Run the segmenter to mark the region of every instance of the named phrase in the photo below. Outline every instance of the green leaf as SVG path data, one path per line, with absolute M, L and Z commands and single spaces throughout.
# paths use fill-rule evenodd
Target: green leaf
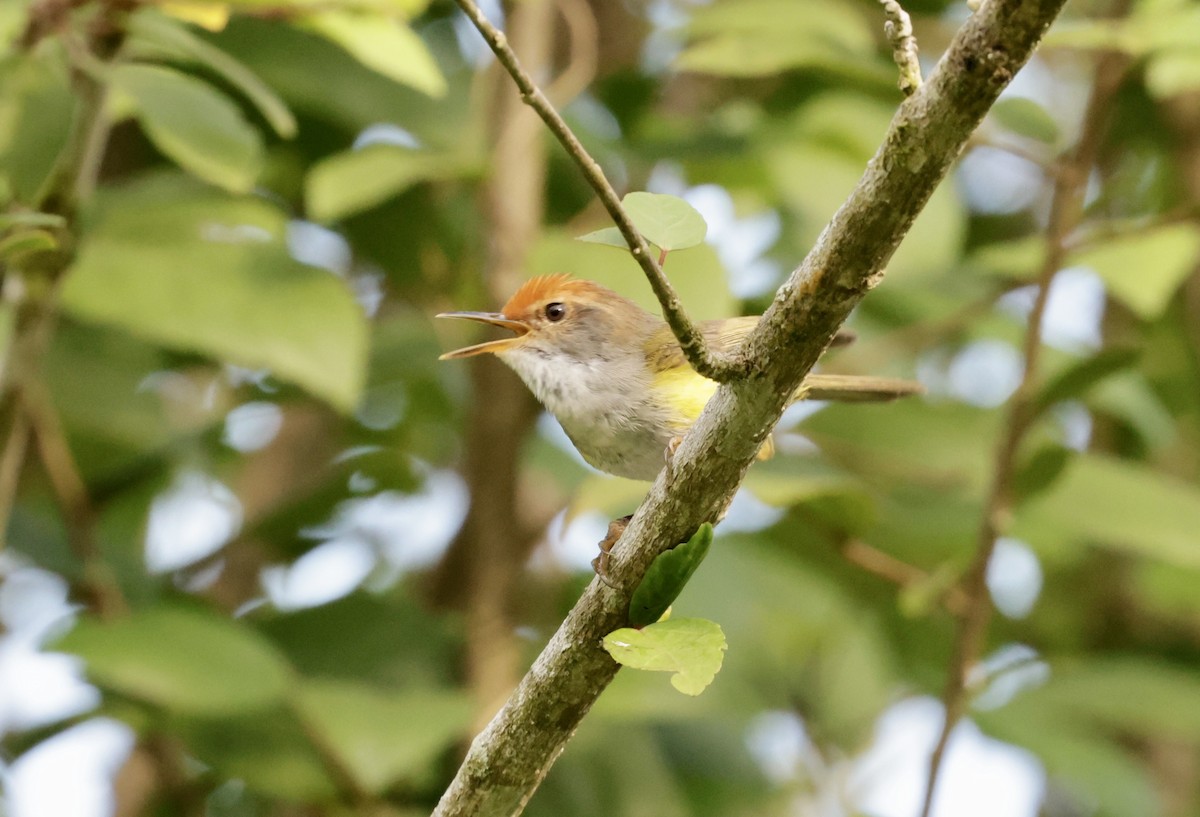
M 628 193 L 623 199 L 622 203 L 634 225 L 646 240 L 665 251 L 685 249 L 702 243 L 706 234 L 707 226 L 702 217 L 689 203 L 675 196 L 642 192 Z M 616 227 L 610 227 L 579 237 L 582 241 L 629 249 L 624 237 Z
M 1050 444 L 1040 448 L 1031 456 L 1019 465 L 1013 479 L 1012 492 L 1019 503 L 1049 488 L 1065 469 L 1073 454 L 1071 450 L 1060 445 Z
M 735 3 L 715 3 L 696 8 L 687 29 L 689 43 L 676 60 L 676 69 L 729 76 L 764 76 L 795 68 L 821 68 L 862 73 L 864 63 L 869 66 L 874 44 L 873 33 L 863 17 L 846 5 L 828 0 L 811 0 L 802 7 L 782 0 L 743 0 Z
M 698 695 L 710 684 L 722 665 L 726 646 L 725 636 L 719 625 L 706 619 L 686 618 L 658 622 L 641 629 L 622 628 L 604 637 L 603 646 L 615 660 L 626 666 L 642 670 L 672 672 L 671 684 L 679 691 L 689 695 Z
M 136 117 L 155 146 L 182 167 L 199 178 L 233 192 L 248 192 L 254 185 L 262 165 L 262 144 L 257 130 L 246 121 L 238 107 L 228 98 L 204 82 L 170 69 L 156 66 L 129 64 L 113 69 L 111 83 L 133 99 L 136 109 Z
M 1012 534 L 1028 542 L 1045 556 L 1069 556 L 1085 544 L 1093 543 L 1189 568 L 1200 567 L 1200 549 L 1195 544 L 1200 525 L 1200 490 L 1144 466 L 1097 455 L 1084 455 L 1076 458 L 1050 490 L 1040 494 L 1018 509 Z
M 295 262 L 284 245 L 285 217 L 261 199 L 228 197 L 181 183 L 181 178 L 168 176 L 110 193 L 97 222 L 87 234 L 61 294 L 64 308 L 79 318 L 120 328 L 169 347 L 203 353 L 248 367 L 267 368 L 281 378 L 292 381 L 348 412 L 356 405 L 364 381 L 367 352 L 367 325 L 362 311 L 346 284 L 331 273 Z
M 1169 51 L 1153 55 L 1145 69 L 1145 79 L 1146 87 L 1155 98 L 1163 99 L 1195 91 L 1200 88 L 1200 50 Z
M 614 254 L 609 250 L 581 244 L 558 229 L 544 231 L 527 264 L 529 276 L 569 271 L 576 276 L 597 282 L 629 298 L 646 309 L 656 313 L 660 308 L 641 269 L 629 253 Z M 698 320 L 721 318 L 736 314 L 737 304 L 729 291 L 728 276 L 714 249 L 709 244 L 700 244 L 687 253 L 686 271 L 672 281 L 688 313 Z
M 130 43 L 139 49 L 148 49 L 175 59 L 188 60 L 209 69 L 227 81 L 248 99 L 279 136 L 291 139 L 297 132 L 296 120 L 282 99 L 265 83 L 244 65 L 226 53 L 193 34 L 186 25 L 151 8 L 141 8 L 132 15 L 129 23 Z
M 1127 734 L 1143 735 L 1149 738 L 1172 736 L 1186 741 L 1200 733 L 1200 679 L 1192 672 L 1159 659 L 1112 655 L 1094 658 L 1084 663 L 1056 668 L 1050 682 L 1029 694 L 1043 699 L 1051 706 L 1066 714 L 1071 713 Z
M 452 742 L 466 733 L 471 715 L 471 703 L 460 693 L 436 690 L 376 690 L 359 683 L 344 681 L 310 681 L 301 686 L 297 700 L 301 713 L 360 786 L 368 792 L 380 794 L 398 780 L 424 777 L 435 764 L 439 756 Z
M 34 211 L 15 211 L 17 212 L 0 213 L 0 231 L 5 231 L 14 228 L 40 228 L 52 230 L 65 229 L 67 222 L 62 216 Z
M 189 754 L 227 780 L 243 781 L 246 788 L 255 793 L 292 802 L 310 801 L 329 802 L 338 796 L 338 788 L 330 777 L 329 761 L 312 744 L 311 738 L 290 705 L 282 704 L 269 710 L 230 716 L 198 718 L 192 717 L 176 719 L 172 724 L 186 745 Z M 210 800 L 209 815 L 230 814 L 213 808 L 215 794 Z
M 704 523 L 688 541 L 658 555 L 635 590 L 631 598 L 629 610 L 630 623 L 635 627 L 642 627 L 658 621 L 674 601 L 707 554 L 713 539 L 712 524 Z
M 1005 97 L 996 103 L 989 113 L 1003 126 L 1014 133 L 1051 145 L 1058 143 L 1060 135 L 1057 123 L 1041 105 L 1030 99 L 1022 97 Z
M 1044 237 L 1037 235 L 1032 235 L 1025 238 L 995 242 L 983 245 L 968 257 L 967 264 L 972 268 L 987 274 L 1019 280 L 1027 280 L 1035 277 L 1043 265 L 1046 253 L 1046 243 Z
M 1111 295 L 1124 303 L 1142 318 L 1152 320 L 1162 313 L 1174 292 L 1195 267 L 1197 256 L 1200 252 L 1200 229 L 1190 224 L 1175 224 L 1144 231 L 1119 235 L 1100 243 L 1090 245 L 1070 258 L 1070 264 L 1092 268 L 1103 279 Z
M 1043 40 L 1047 46 L 1087 49 L 1120 50 L 1134 56 L 1143 56 L 1151 53 L 1193 49 L 1200 38 L 1200 9 L 1192 3 L 1166 4 L 1144 3 L 1136 7 L 1133 14 L 1124 19 L 1097 19 L 1066 22 L 1056 25 Z
M 28 254 L 55 250 L 59 245 L 58 238 L 52 233 L 46 230 L 34 228 L 19 230 L 0 238 L 0 260 L 12 260 Z
M 1043 388 L 1034 401 L 1034 412 L 1039 414 L 1060 401 L 1077 399 L 1098 383 L 1116 373 L 1129 368 L 1135 364 L 1140 356 L 1140 352 L 1136 349 L 1119 347 L 1106 349 L 1068 368 L 1059 374 Z
M 391 145 L 377 144 L 332 155 L 314 165 L 306 178 L 305 191 L 306 210 L 311 218 L 326 223 L 337 221 L 377 205 L 399 194 L 420 181 L 453 175 L 461 170 L 460 164 L 444 156 Z
M 367 67 L 399 83 L 406 85 L 433 97 L 445 96 L 447 88 L 446 82 L 427 46 L 410 27 L 389 15 L 340 11 L 328 11 L 304 18 L 303 25 L 337 44 Z
M 103 687 L 184 715 L 222 715 L 264 709 L 282 701 L 291 673 L 283 658 L 264 639 L 243 623 L 199 610 L 159 606 L 107 624 L 86 618 L 55 647 L 81 656 L 86 661 L 89 676 Z
M 70 133 L 76 101 L 70 89 L 68 73 L 60 50 L 40 48 L 40 53 L 0 59 L 0 198 L 11 195 L 15 200 L 35 207 Z

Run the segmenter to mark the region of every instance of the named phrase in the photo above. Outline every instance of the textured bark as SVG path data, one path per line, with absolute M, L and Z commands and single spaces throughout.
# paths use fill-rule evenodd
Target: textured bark
M 752 368 L 747 378 L 721 386 L 658 479 L 613 552 L 609 573 L 615 587 L 632 589 L 657 555 L 689 537 L 701 523 L 714 519 L 732 496 L 765 437 L 778 420 L 786 402 L 854 306 L 877 281 L 883 267 L 991 104 L 1025 62 L 1064 0 L 988 0 L 959 32 L 928 83 L 900 106 L 884 142 L 851 195 L 821 235 L 812 251 L 781 289 L 745 349 Z M 474 741 L 466 759 L 435 812 L 435 816 L 518 814 L 618 667 L 599 645 L 602 637 L 625 623 L 629 595 L 594 580 L 500 713 Z

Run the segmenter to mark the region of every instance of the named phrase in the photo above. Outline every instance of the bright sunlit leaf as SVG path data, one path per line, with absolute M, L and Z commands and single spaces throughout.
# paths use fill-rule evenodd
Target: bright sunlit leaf
M 334 222 L 377 205 L 399 194 L 418 182 L 456 172 L 459 164 L 441 156 L 392 145 L 377 144 L 333 155 L 314 165 L 307 176 L 305 187 L 305 201 L 309 217 L 322 222 Z
M 1086 247 L 1070 259 L 1071 264 L 1092 268 L 1103 280 L 1111 295 L 1120 300 L 1141 317 L 1149 320 L 1159 316 L 1180 284 L 1194 269 L 1200 250 L 1200 230 L 1189 224 L 1175 224 L 1144 231 L 1132 231 Z
M 699 695 L 712 681 L 722 665 L 726 646 L 725 636 L 719 625 L 709 620 L 696 618 L 673 618 L 638 629 L 625 628 L 614 631 L 604 638 L 603 646 L 617 662 L 635 669 L 672 672 L 671 683 L 679 691 L 689 695 Z
M 707 230 L 707 226 L 702 216 L 689 203 L 675 196 L 634 191 L 623 198 L 622 203 L 634 225 L 647 241 L 665 251 L 684 249 L 703 243 Z M 581 236 L 579 240 L 624 248 L 629 247 L 624 237 L 616 227 L 610 227 Z
M 389 15 L 340 11 L 326 11 L 304 18 L 304 26 L 336 43 L 367 67 L 395 81 L 434 97 L 442 97 L 447 91 L 446 81 L 424 42 L 409 26 Z
M 77 318 L 123 328 L 134 335 L 174 348 L 198 352 L 253 368 L 265 368 L 349 412 L 357 403 L 365 375 L 367 332 L 366 318 L 346 283 L 327 271 L 304 265 L 291 257 L 284 242 L 284 215 L 262 199 L 229 197 L 199 189 L 185 190 L 176 177 L 166 176 L 114 193 L 90 231 L 62 291 L 62 306 Z

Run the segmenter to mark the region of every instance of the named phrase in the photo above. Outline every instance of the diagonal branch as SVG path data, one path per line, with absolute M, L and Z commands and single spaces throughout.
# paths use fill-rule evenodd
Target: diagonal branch
M 662 308 L 665 319 L 670 326 L 689 362 L 697 372 L 717 382 L 729 382 L 745 375 L 746 368 L 741 361 L 720 355 L 709 349 L 697 326 L 684 311 L 682 304 L 644 238 L 637 230 L 599 164 L 587 152 L 561 116 L 523 68 L 504 35 L 490 23 L 473 0 L 455 0 L 480 32 L 520 90 L 523 99 L 541 118 L 580 168 L 630 247 L 631 253 L 644 272 Z
M 782 288 L 746 345 L 746 361 L 754 361 L 749 377 L 721 385 L 675 453 L 671 465 L 660 474 L 611 555 L 609 577 L 618 588 L 634 588 L 656 555 L 689 538 L 703 522 L 715 519 L 730 500 L 763 440 L 780 417 L 787 398 L 802 381 L 842 322 L 878 280 L 882 268 L 995 99 L 1027 59 L 1065 0 L 988 0 L 957 34 L 930 80 L 900 106 L 884 142 L 851 195 L 825 229 L 811 252 Z M 594 579 L 500 713 L 476 739 L 434 813 L 436 817 L 495 817 L 519 813 L 618 667 L 599 645 L 602 637 L 627 622 L 628 594 L 609 587 Z

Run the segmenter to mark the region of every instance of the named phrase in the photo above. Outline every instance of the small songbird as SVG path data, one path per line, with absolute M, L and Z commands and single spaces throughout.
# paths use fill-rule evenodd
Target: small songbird
M 485 353 L 495 354 L 520 376 L 541 403 L 557 418 L 569 438 L 590 465 L 616 476 L 652 481 L 665 464 L 665 456 L 698 417 L 718 385 L 691 368 L 667 323 L 629 300 L 596 283 L 560 274 L 533 278 L 520 287 L 499 313 L 448 312 L 437 317 L 466 319 L 510 330 L 515 336 L 473 345 L 442 355 L 440 359 L 459 359 Z M 852 401 L 889 400 L 923 391 L 921 385 L 907 380 L 846 375 L 810 374 L 790 401 L 805 399 Z M 756 327 L 758 316 L 706 321 L 699 326 L 711 349 L 729 353 Z M 773 448 L 768 439 L 758 457 L 769 457 Z

